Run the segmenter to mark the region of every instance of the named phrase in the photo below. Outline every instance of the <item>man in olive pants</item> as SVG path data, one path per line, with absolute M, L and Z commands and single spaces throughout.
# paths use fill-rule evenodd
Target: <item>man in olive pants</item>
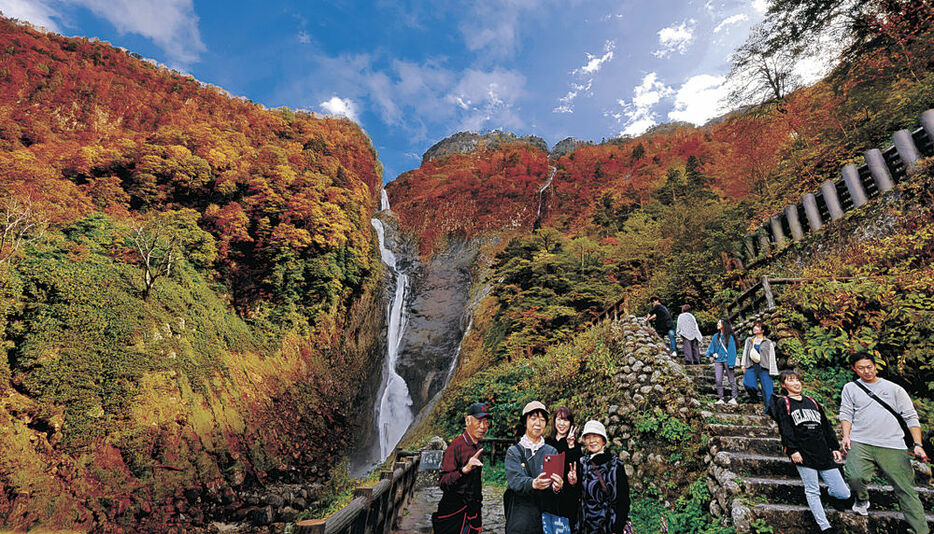
M 914 442 L 914 454 L 926 459 L 926 454 L 921 445 L 921 430 L 918 417 L 908 393 L 901 387 L 887 380 L 878 377 L 874 357 L 867 353 L 859 353 L 850 358 L 851 366 L 860 379 L 845 385 L 842 391 L 839 416 L 843 433 L 841 447 L 847 454 L 845 470 L 847 479 L 857 499 L 852 511 L 867 516 L 869 507 L 869 494 L 867 488 L 877 466 L 894 489 L 901 509 L 914 534 L 929 534 L 930 530 L 926 520 L 924 510 L 914 484 L 914 474 L 906 448 L 903 431 L 896 416 L 869 395 L 868 391 L 887 404 L 905 420 Z

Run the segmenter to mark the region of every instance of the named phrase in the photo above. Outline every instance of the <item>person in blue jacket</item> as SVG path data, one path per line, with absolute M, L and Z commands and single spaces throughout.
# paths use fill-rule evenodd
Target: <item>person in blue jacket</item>
M 737 343 L 733 333 L 732 326 L 728 319 L 724 318 L 718 321 L 717 326 L 718 332 L 712 338 L 706 353 L 707 357 L 714 357 L 714 363 L 718 400 L 716 404 L 724 404 L 723 375 L 726 374 L 731 386 L 731 398 L 728 404 L 737 405 L 737 385 L 734 370 L 737 353 Z

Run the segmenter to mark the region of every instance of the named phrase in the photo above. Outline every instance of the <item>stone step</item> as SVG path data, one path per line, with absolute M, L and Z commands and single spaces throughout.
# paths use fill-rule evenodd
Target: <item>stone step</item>
M 797 477 L 798 473 L 792 461 L 786 456 L 779 456 L 744 453 L 738 453 L 727 451 L 719 451 L 715 459 L 717 464 L 730 470 L 739 475 L 786 477 Z
M 740 402 L 736 405 L 732 405 L 728 403 L 718 404 L 714 404 L 717 398 L 713 397 L 708 399 L 708 405 L 703 407 L 702 410 L 720 413 L 732 414 L 764 415 L 764 405 L 760 403 L 753 403 L 745 402 L 741 396 L 738 400 Z
M 727 424 L 731 424 L 761 426 L 768 425 L 776 429 L 777 434 L 777 426 L 772 419 L 768 416 L 760 414 L 726 413 L 717 411 L 721 405 L 713 405 L 711 410 L 701 410 L 701 416 L 708 420 L 713 420 L 710 424 L 716 424 L 720 422 Z
M 767 437 L 773 437 L 778 435 L 777 427 L 761 425 L 747 425 L 725 424 L 710 424 L 706 426 L 712 435 L 725 436 Z
M 720 450 L 724 450 L 732 452 L 742 452 L 752 454 L 779 456 L 784 456 L 784 450 L 779 437 L 757 437 L 735 436 L 716 436 L 711 439 L 711 444 L 717 444 Z
M 786 478 L 772 477 L 741 477 L 745 495 L 751 497 L 763 497 L 769 502 L 795 504 L 805 503 L 804 484 L 798 476 Z M 892 486 L 872 484 L 866 488 L 869 489 L 871 506 L 877 509 L 893 509 L 898 502 Z M 917 487 L 918 492 L 925 509 L 930 510 L 934 505 L 934 489 L 926 487 Z M 829 502 L 826 485 L 821 481 L 821 491 L 822 499 L 825 503 Z
M 825 503 L 825 512 L 829 521 L 842 532 L 855 533 L 859 532 L 893 534 L 906 534 L 910 531 L 901 513 L 893 511 L 876 510 L 870 509 L 868 516 L 862 516 L 849 511 L 839 511 L 832 508 Z M 816 531 L 816 526 L 809 508 L 805 505 L 775 504 L 758 504 L 750 506 L 751 514 L 754 519 L 762 519 L 776 531 L 786 534 L 810 534 Z M 934 525 L 934 515 L 928 514 L 927 519 L 929 525 Z

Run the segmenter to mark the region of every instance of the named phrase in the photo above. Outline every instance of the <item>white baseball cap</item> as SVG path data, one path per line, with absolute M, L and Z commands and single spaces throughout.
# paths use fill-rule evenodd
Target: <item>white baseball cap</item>
M 585 423 L 581 436 L 582 438 L 588 434 L 595 434 L 601 436 L 604 440 L 608 442 L 608 437 L 604 425 L 600 422 L 596 420 L 590 420 Z

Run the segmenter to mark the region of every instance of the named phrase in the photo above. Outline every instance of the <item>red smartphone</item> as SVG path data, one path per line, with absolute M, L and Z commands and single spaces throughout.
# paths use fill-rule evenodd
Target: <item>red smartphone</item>
M 551 474 L 556 474 L 563 478 L 564 477 L 565 459 L 565 454 L 563 453 L 553 455 L 545 455 L 543 461 L 543 472 L 550 477 Z

